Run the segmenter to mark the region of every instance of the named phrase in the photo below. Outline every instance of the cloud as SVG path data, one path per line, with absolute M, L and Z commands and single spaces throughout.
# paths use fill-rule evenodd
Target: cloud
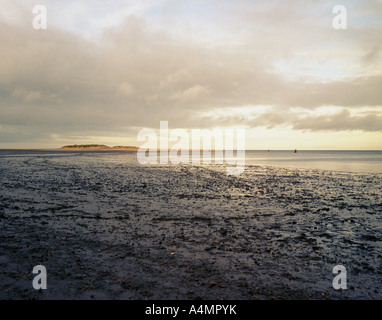
M 199 121 L 205 126 L 230 126 L 241 125 L 250 128 L 263 127 L 268 129 L 291 128 L 294 130 L 299 130 L 315 132 L 350 131 L 382 132 L 382 107 L 375 111 L 365 110 L 352 114 L 347 108 L 332 107 L 330 112 L 328 112 L 329 107 L 321 108 L 316 111 L 306 110 L 300 108 L 292 109 L 282 113 L 277 111 L 277 108 L 271 107 L 261 112 L 252 112 L 248 111 L 247 114 L 235 114 L 232 116 L 224 115 L 219 115 L 212 118 L 208 118 L 202 117 Z M 255 106 L 253 109 L 256 110 Z
M 296 83 L 294 84 L 302 86 L 296 90 L 291 89 L 289 93 L 286 96 L 285 104 L 292 106 L 300 106 L 306 108 L 313 108 L 327 105 L 331 105 L 348 107 L 381 106 L 382 97 L 382 93 L 380 89 L 382 85 L 382 75 L 376 75 L 378 76 L 359 77 L 351 79 L 338 81 L 334 81 L 327 83 Z
M 36 91 L 23 89 L 24 88 L 17 88 L 12 92 L 12 96 L 22 99 L 25 102 L 30 102 L 37 101 L 41 99 L 41 93 Z
M 300 130 L 320 131 L 363 130 L 361 131 L 371 132 L 378 131 L 382 132 L 382 116 L 374 113 L 372 113 L 365 115 L 360 115 L 352 116 L 348 110 L 344 110 L 340 112 L 333 115 L 310 116 L 301 118 L 293 122 L 293 128 Z
M 154 0 L 141 5 L 133 1 L 117 15 L 119 6 L 105 5 L 105 18 L 95 22 L 102 12 L 95 12 L 83 1 L 80 5 L 87 33 L 98 32 L 97 40 L 84 37 L 84 33 L 75 29 L 81 20 L 79 14 L 71 15 L 76 7 L 72 2 L 60 17 L 58 9 L 64 5 L 54 1 L 49 2 L 48 30 L 35 31 L 31 26 L 32 16 L 30 6 L 34 3 L 15 1 L 0 17 L 0 29 L 2 48 L 0 52 L 0 122 L 3 141 L 10 138 L 4 128 L 13 134 L 12 141 L 27 139 L 24 131 L 36 138 L 71 135 L 113 136 L 131 132 L 131 128 L 158 127 L 160 120 L 167 120 L 180 128 L 245 124 L 254 127 L 274 128 L 290 126 L 297 130 L 351 130 L 380 131 L 380 114 L 352 115 L 351 110 L 361 110 L 365 107 L 379 109 L 382 104 L 382 72 L 379 68 L 381 33 L 366 23 L 340 34 L 331 28 L 331 7 L 334 1 L 323 1 L 318 4 L 302 1 L 234 1 L 211 2 L 165 1 L 160 6 Z M 311 75 L 332 70 L 337 75 L 324 81 L 318 76 L 291 76 L 274 68 L 277 62 L 289 63 L 289 70 L 302 70 L 300 57 L 305 57 L 304 67 Z M 240 108 L 247 105 L 266 106 L 267 110 L 260 114 L 212 116 L 214 110 Z M 369 13 L 375 18 L 374 1 L 359 5 L 349 0 L 348 4 L 360 8 L 359 20 Z M 323 106 L 328 106 L 348 110 L 338 114 L 319 115 L 313 112 Z M 338 67 L 344 59 L 349 62 L 342 68 L 351 70 L 351 76 L 344 76 Z M 119 24 L 111 23 L 109 17 L 118 17 Z M 301 114 L 294 114 L 295 107 L 300 107 Z M 4 0 L 0 4 L 0 9 L 7 7 Z
M 375 44 L 377 45 L 373 45 L 362 58 L 362 61 L 365 63 L 371 63 L 375 61 L 379 58 L 382 48 L 380 44 Z
M 117 89 L 117 95 L 123 97 L 127 97 L 132 96 L 135 92 L 135 90 L 132 85 L 126 82 L 123 82 Z
M 191 102 L 207 94 L 209 91 L 207 88 L 197 84 L 192 86 L 185 90 L 176 92 L 176 93 L 170 95 L 170 100 L 174 100 L 178 102 Z

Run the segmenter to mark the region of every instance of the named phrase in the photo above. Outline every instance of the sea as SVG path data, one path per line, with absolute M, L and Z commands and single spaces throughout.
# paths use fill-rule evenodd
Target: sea
M 343 151 L 299 150 L 295 153 L 294 150 L 286 151 L 273 151 L 251 151 L 253 150 L 245 152 L 246 164 L 276 166 L 290 168 L 312 169 L 364 173 L 382 173 L 382 151 L 355 151 L 349 150 Z
M 276 167 L 302 169 L 313 169 L 346 172 L 363 173 L 382 174 L 382 150 L 295 150 L 260 150 L 246 150 L 245 153 L 238 154 L 234 153 L 233 157 L 223 156 L 223 158 L 215 157 L 213 151 L 210 156 L 212 165 L 218 159 L 225 161 L 229 159 L 239 161 L 248 165 L 269 166 Z M 26 150 L 0 150 L 0 158 L 12 158 L 16 159 L 37 158 L 66 158 L 64 159 L 73 158 L 73 160 L 85 157 L 89 159 L 111 162 L 135 161 L 137 157 L 135 152 L 113 151 L 48 151 Z M 203 155 L 201 152 L 201 157 L 200 164 L 203 164 Z M 189 163 L 192 163 L 191 152 Z M 244 162 L 241 156 L 245 155 Z

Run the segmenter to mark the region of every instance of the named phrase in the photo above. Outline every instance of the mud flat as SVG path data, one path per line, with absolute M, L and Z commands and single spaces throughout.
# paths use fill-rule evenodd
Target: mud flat
M 226 176 L 225 166 L 209 165 L 161 165 L 141 166 L 133 153 L 55 152 L 1 154 L 0 162 L 0 299 L 238 299 L 242 300 L 265 299 L 382 299 L 382 175 L 312 170 L 289 169 L 250 165 L 241 176 Z M 39 291 L 32 288 L 33 268 L 37 264 L 45 265 L 48 275 L 48 289 Z M 347 290 L 338 291 L 332 288 L 332 268 L 339 264 L 347 268 Z

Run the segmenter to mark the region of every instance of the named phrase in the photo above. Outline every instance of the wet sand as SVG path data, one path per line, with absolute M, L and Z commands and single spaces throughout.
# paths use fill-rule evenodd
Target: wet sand
M 226 176 L 224 166 L 206 165 L 171 165 L 143 166 L 138 163 L 135 154 L 51 153 L 0 158 L 0 299 L 235 299 L 242 300 L 265 299 L 382 299 L 382 176 L 377 174 L 362 174 L 314 170 L 289 169 L 250 165 L 241 176 Z M 43 264 L 48 272 L 48 289 L 39 291 L 32 288 L 33 266 Z M 337 291 L 332 288 L 332 268 L 339 264 L 347 268 L 347 290 Z

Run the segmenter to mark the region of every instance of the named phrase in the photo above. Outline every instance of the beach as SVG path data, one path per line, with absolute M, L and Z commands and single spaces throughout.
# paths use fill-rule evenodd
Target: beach
M 253 161 L 246 166 L 243 175 L 227 176 L 226 165 L 140 165 L 134 152 L 32 152 L 8 153 L 4 151 L 0 156 L 0 299 L 159 299 L 232 299 L 236 300 L 301 299 L 382 299 L 382 174 L 257 165 Z M 32 268 L 37 265 L 44 265 L 47 271 L 47 290 L 34 290 Z M 333 268 L 338 265 L 345 266 L 347 271 L 347 290 L 335 290 L 332 285 L 334 277 Z

